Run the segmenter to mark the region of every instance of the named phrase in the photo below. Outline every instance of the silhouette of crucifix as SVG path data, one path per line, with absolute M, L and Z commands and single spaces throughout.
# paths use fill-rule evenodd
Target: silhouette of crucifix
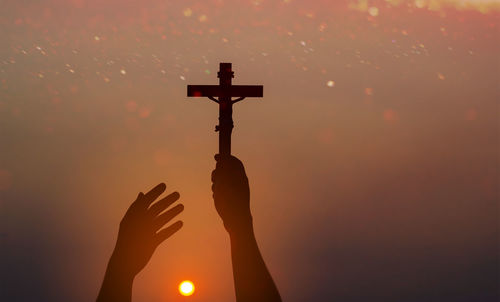
M 234 76 L 231 63 L 220 63 L 220 69 L 218 73 L 219 85 L 187 85 L 187 97 L 207 97 L 211 100 L 219 104 L 219 125 L 216 126 L 215 131 L 219 131 L 219 154 L 223 156 L 229 156 L 231 153 L 231 135 L 233 127 L 232 110 L 232 105 L 242 100 L 247 97 L 263 97 L 263 86 L 257 85 L 232 85 L 232 79 Z M 238 97 L 233 100 L 232 97 Z

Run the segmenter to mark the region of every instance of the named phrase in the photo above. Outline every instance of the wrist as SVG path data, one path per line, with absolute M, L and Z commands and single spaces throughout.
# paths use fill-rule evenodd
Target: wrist
M 123 272 L 122 270 L 123 268 L 115 255 L 112 255 L 108 264 L 107 268 L 101 288 L 96 302 L 122 301 L 124 302 L 131 301 L 133 282 L 135 276 L 132 274 Z
M 117 253 L 113 253 L 109 261 L 106 276 L 113 280 L 122 284 L 132 283 L 136 275 L 137 274 L 131 271 L 132 270 L 127 269 L 128 265 Z
M 249 236 L 253 236 L 254 232 L 253 227 L 253 220 L 251 215 L 245 219 L 241 219 L 236 222 L 231 224 L 231 225 L 224 224 L 225 227 L 227 231 L 231 238 L 236 237 Z

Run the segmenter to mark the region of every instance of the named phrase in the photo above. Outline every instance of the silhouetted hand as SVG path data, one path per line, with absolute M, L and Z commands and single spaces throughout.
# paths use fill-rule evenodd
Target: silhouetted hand
M 249 183 L 242 162 L 237 157 L 216 155 L 216 168 L 212 173 L 212 189 L 216 210 L 223 221 L 224 225 L 230 236 L 234 283 L 237 302 L 281 302 L 281 298 L 277 288 L 266 266 L 261 254 L 254 234 L 252 216 L 250 210 L 250 196 Z
M 149 261 L 158 245 L 178 231 L 182 226 L 182 221 L 178 221 L 167 227 L 162 228 L 183 210 L 183 205 L 179 204 L 168 210 L 164 211 L 180 197 L 179 193 L 175 192 L 155 202 L 156 199 L 164 192 L 166 188 L 165 184 L 161 183 L 144 195 L 142 191 L 132 204 L 121 221 L 117 241 L 107 269 L 103 284 L 97 301 L 101 302 L 108 301 L 130 301 L 132 284 L 134 278 L 146 265 Z
M 244 167 L 241 161 L 237 158 L 233 156 L 222 156 L 218 154 L 215 156 L 216 164 L 216 168 L 212 173 L 212 188 L 214 201 L 217 212 L 222 219 L 225 227 L 229 233 L 250 227 L 252 224 L 252 218 L 250 210 L 250 193 L 248 179 L 246 175 Z
M 166 189 L 165 184 L 161 183 L 146 194 L 140 193 L 135 201 L 130 207 L 123 218 L 121 222 L 113 257 L 127 267 L 131 275 L 135 275 L 143 269 L 150 259 L 157 246 L 180 229 L 183 222 L 179 221 L 164 229 L 161 228 L 178 214 L 183 211 L 183 205 L 179 204 L 167 211 L 162 212 L 181 197 L 179 193 L 175 192 L 152 204 Z

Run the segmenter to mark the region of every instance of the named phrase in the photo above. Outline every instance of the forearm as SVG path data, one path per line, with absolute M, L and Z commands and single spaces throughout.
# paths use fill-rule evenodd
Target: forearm
M 253 225 L 251 223 L 243 227 L 240 227 L 236 230 L 230 233 L 233 270 L 236 298 L 236 302 L 246 302 L 255 301 L 270 302 L 281 301 L 279 293 L 263 259 L 257 244 L 253 229 Z
M 133 284 L 134 276 L 129 273 L 122 271 L 123 265 L 119 265 L 119 264 L 113 256 L 112 256 L 109 262 L 105 275 L 97 300 L 97 302 L 130 302 L 132 297 L 132 288 Z

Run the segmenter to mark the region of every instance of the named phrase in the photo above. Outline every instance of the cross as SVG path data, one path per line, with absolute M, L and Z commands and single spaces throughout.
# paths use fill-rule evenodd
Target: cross
M 242 100 L 247 97 L 263 97 L 263 86 L 259 85 L 232 85 L 232 79 L 234 76 L 231 63 L 220 63 L 220 69 L 218 73 L 219 85 L 187 85 L 187 97 L 207 97 L 211 100 L 219 104 L 219 125 L 216 126 L 215 131 L 219 131 L 219 154 L 223 156 L 229 156 L 231 153 L 231 134 L 233 126 L 232 113 L 232 105 Z M 232 97 L 238 97 L 233 100 Z

